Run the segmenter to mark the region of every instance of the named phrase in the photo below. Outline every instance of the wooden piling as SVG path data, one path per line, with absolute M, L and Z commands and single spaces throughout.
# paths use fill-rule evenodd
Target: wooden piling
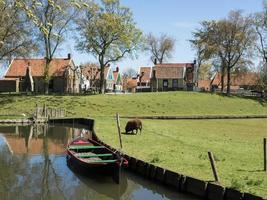
M 267 140 L 265 137 L 263 140 L 263 144 L 264 158 L 264 171 L 267 172 Z
M 120 114 L 116 113 L 116 118 L 118 131 L 120 144 L 120 148 L 122 149 L 122 145 L 121 132 L 120 126 L 119 115 Z
M 208 152 L 209 159 L 211 164 L 212 169 L 215 180 L 215 181 L 219 183 L 220 182 L 216 167 L 214 157 L 212 152 Z

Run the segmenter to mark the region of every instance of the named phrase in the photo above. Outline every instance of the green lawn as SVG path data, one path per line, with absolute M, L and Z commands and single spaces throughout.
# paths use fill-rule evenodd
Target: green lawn
M 244 191 L 267 197 L 267 174 L 263 172 L 263 138 L 267 136 L 267 120 L 257 119 L 243 120 L 200 120 L 196 121 L 192 120 L 143 120 L 144 129 L 141 135 L 122 135 L 123 147 L 123 151 L 146 161 L 171 170 L 187 175 L 205 180 L 213 180 L 213 178 L 207 153 L 209 150 L 214 153 L 219 174 L 222 184 L 231 187 Z M 96 131 L 100 138 L 106 142 L 118 148 L 119 143 L 115 119 L 102 117 L 96 118 Z M 121 126 L 124 127 L 126 123 L 125 118 L 121 122 Z
M 159 120 L 143 120 L 144 129 L 142 135 L 123 135 L 123 151 L 144 160 L 155 164 L 187 175 L 205 180 L 213 180 L 207 153 L 210 149 L 215 155 L 218 169 L 222 184 L 245 191 L 254 193 L 263 196 L 267 198 L 267 174 L 262 172 L 263 166 L 263 151 L 262 143 L 263 137 L 267 137 L 267 119 L 248 119 L 243 120 L 171 120 L 167 121 Z M 58 107 L 66 109 L 68 117 L 90 117 L 96 119 L 96 133 L 106 142 L 115 147 L 119 147 L 115 117 L 115 113 L 126 116 L 180 116 L 203 115 L 267 115 L 267 102 L 235 97 L 227 97 L 214 94 L 209 94 L 189 92 L 170 92 L 166 93 L 151 93 L 120 95 L 67 96 L 63 96 L 57 95 L 41 96 L 0 95 L 0 115 L 22 115 L 23 113 L 30 117 L 33 114 L 36 103 L 40 105 L 46 104 L 49 107 Z M 124 128 L 127 119 L 121 119 L 122 128 Z
M 46 104 L 48 106 L 65 108 L 67 112 L 68 116 L 76 116 L 82 117 L 89 116 L 93 117 L 98 116 L 114 116 L 117 112 L 121 115 L 126 115 L 135 116 L 139 115 L 148 116 L 156 116 L 154 115 L 168 116 L 172 115 L 179 116 L 202 115 L 239 115 L 262 114 L 267 114 L 267 103 L 254 100 L 235 97 L 227 97 L 214 94 L 209 94 L 189 92 L 169 92 L 165 93 L 147 93 L 139 94 L 117 95 L 105 95 L 83 96 L 19 96 L 0 95 L 0 115 L 7 114 L 11 114 L 20 115 L 24 113 L 28 115 L 32 115 L 36 102 L 40 105 Z

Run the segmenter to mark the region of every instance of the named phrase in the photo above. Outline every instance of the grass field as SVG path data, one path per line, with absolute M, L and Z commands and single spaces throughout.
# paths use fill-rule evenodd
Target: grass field
M 118 95 L 105 95 L 83 96 L 18 96 L 0 95 L 0 115 L 9 114 L 20 115 L 24 113 L 30 116 L 33 114 L 36 103 L 40 105 L 45 105 L 52 107 L 60 107 L 66 109 L 68 116 L 77 116 L 82 117 L 89 116 L 93 117 L 98 116 L 114 116 L 117 112 L 121 115 L 135 116 L 138 115 L 146 116 L 151 115 L 156 116 L 168 116 L 172 115 L 179 116 L 202 115 L 239 115 L 262 114 L 267 114 L 267 103 L 254 100 L 235 97 L 227 97 L 214 94 L 209 94 L 189 92 L 171 92 L 167 93 L 148 93 L 140 94 Z
M 221 181 L 223 185 L 259 195 L 267 198 L 267 175 L 263 170 L 263 138 L 267 136 L 267 119 L 256 119 L 244 120 L 200 120 L 196 121 L 192 120 L 143 120 L 144 129 L 141 135 L 122 135 L 123 147 L 123 151 L 137 157 L 149 162 L 168 169 L 205 180 L 214 180 L 209 161 L 207 152 L 211 150 L 214 154 Z M 96 119 L 96 131 L 100 138 L 115 147 L 119 147 L 116 123 L 115 119 L 101 117 Z M 123 128 L 127 122 L 124 118 L 121 122 Z
M 262 143 L 263 137 L 267 137 L 267 119 L 248 119 L 244 120 L 164 120 L 143 120 L 144 129 L 142 135 L 123 135 L 123 151 L 144 160 L 155 164 L 187 175 L 205 180 L 213 180 L 213 178 L 207 154 L 208 151 L 213 151 L 221 180 L 222 184 L 248 192 L 251 192 L 267 198 L 267 174 L 263 172 L 263 152 Z M 68 117 L 90 117 L 96 119 L 96 132 L 101 139 L 115 147 L 119 147 L 115 117 L 115 113 L 126 116 L 181 116 L 204 115 L 267 115 L 267 103 L 263 101 L 234 97 L 227 97 L 214 94 L 210 94 L 187 92 L 171 92 L 167 93 L 152 93 L 121 95 L 70 96 L 16 96 L 0 95 L 0 115 L 18 116 L 24 113 L 28 116 L 32 116 L 36 103 L 40 105 L 46 104 L 49 107 L 58 107 L 66 109 Z M 124 128 L 127 119 L 121 119 L 121 124 Z

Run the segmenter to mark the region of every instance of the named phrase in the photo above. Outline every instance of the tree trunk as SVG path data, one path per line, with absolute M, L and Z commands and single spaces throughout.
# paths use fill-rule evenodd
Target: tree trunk
M 44 60 L 46 61 L 45 65 L 44 74 L 44 90 L 45 94 L 49 94 L 49 83 L 50 79 L 49 72 L 49 65 L 51 61 L 51 59 L 47 58 Z
M 231 69 L 228 65 L 227 68 L 227 96 L 230 96 L 231 90 L 231 84 L 230 86 L 231 80 Z
M 101 63 L 100 66 L 101 67 L 100 70 L 100 85 L 99 92 L 100 94 L 104 94 L 105 92 L 105 82 L 104 73 L 105 67 L 103 63 Z
M 224 75 L 225 69 L 224 71 L 224 66 L 222 66 L 221 71 L 221 93 L 223 93 L 224 89 Z
M 228 65 L 227 70 L 227 96 L 230 96 L 230 78 L 231 80 L 230 73 L 231 75 L 230 71 L 231 73 L 231 69 Z
M 74 69 L 73 72 L 73 86 L 71 87 L 73 87 L 72 91 L 73 89 L 73 95 L 76 91 L 75 92 L 76 82 L 76 73 L 75 75 L 76 69 Z

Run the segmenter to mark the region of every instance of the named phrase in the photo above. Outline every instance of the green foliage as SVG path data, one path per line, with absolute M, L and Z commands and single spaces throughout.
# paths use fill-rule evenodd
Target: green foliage
M 244 17 L 240 11 L 231 11 L 226 19 L 215 21 L 205 21 L 201 23 L 202 27 L 193 34 L 194 39 L 191 42 L 193 46 L 197 51 L 198 55 L 198 60 L 206 60 L 213 59 L 220 62 L 220 70 L 222 77 L 222 90 L 224 86 L 223 81 L 224 74 L 227 70 L 227 94 L 230 95 L 230 75 L 234 68 L 242 66 L 242 64 L 246 63 L 250 63 L 254 46 L 256 40 L 256 36 L 255 32 L 252 27 L 252 20 L 248 17 Z
M 0 60 L 5 59 L 10 59 L 16 56 L 27 56 L 36 50 L 36 46 L 35 46 L 32 38 L 31 37 L 31 32 L 29 27 L 29 23 L 27 22 L 26 18 L 20 10 L 14 5 L 12 1 L 8 0 L 3 0 L 5 1 L 1 1 L 0 8 L 0 25 L 1 23 L 0 30 Z

